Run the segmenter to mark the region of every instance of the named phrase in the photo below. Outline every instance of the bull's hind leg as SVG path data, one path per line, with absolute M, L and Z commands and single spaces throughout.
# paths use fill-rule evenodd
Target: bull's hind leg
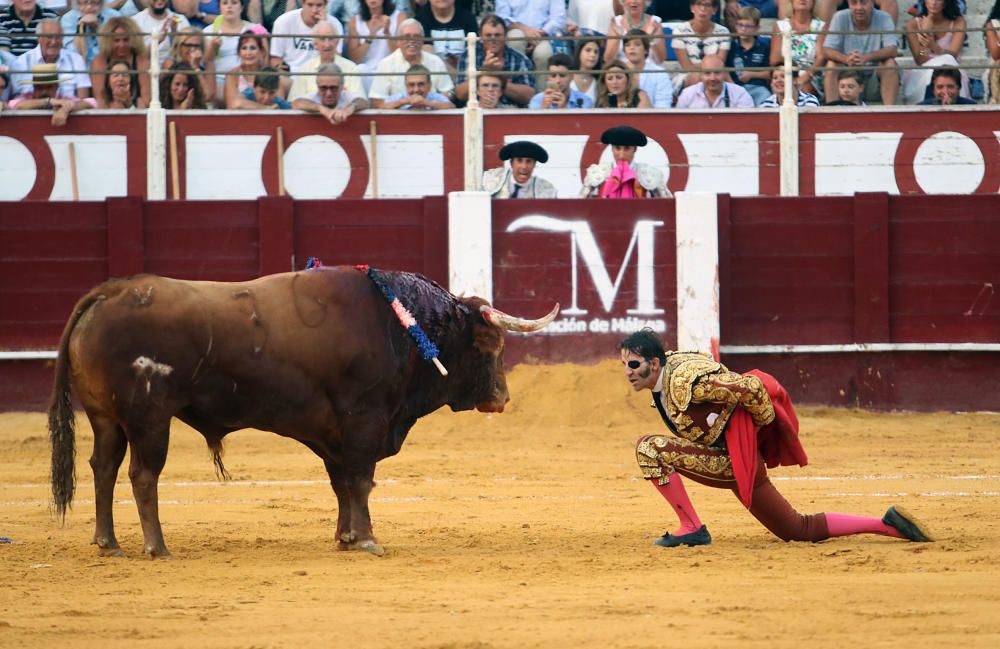
M 126 451 L 127 442 L 123 429 L 114 421 L 106 416 L 88 414 L 94 434 L 94 447 L 90 462 L 94 476 L 95 490 L 96 527 L 92 543 L 97 545 L 99 556 L 124 556 L 115 535 L 113 519 L 113 494 L 118 472 Z
M 144 536 L 144 552 L 152 558 L 169 558 L 170 554 L 165 545 L 158 513 L 158 479 L 166 460 L 169 441 L 169 420 L 165 425 L 157 427 L 145 427 L 138 430 L 129 428 L 129 440 L 131 451 L 129 474 Z
M 338 501 L 338 517 L 335 537 L 338 543 L 338 550 L 349 550 L 356 539 L 351 533 L 350 524 L 350 501 L 348 483 L 339 467 L 329 461 L 324 460 L 325 467 L 330 478 L 331 484 Z

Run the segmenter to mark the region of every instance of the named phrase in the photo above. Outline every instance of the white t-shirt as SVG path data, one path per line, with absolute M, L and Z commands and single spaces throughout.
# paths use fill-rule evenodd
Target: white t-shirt
M 392 96 L 406 91 L 405 82 L 405 74 L 411 65 L 403 56 L 402 50 L 398 49 L 380 61 L 376 67 L 376 73 L 393 73 L 399 76 L 378 76 L 374 77 L 369 93 L 370 98 L 384 100 Z M 431 86 L 433 91 L 446 96 L 454 89 L 454 85 L 445 63 L 439 56 L 426 50 L 422 52 L 420 64 L 427 68 L 431 73 Z
M 685 22 L 674 26 L 671 46 L 676 50 L 684 49 L 691 63 L 700 63 L 704 56 L 713 55 L 720 56 L 724 61 L 731 44 L 729 33 L 726 27 L 713 22 L 713 31 L 711 35 L 703 38 L 697 35 L 691 26 L 690 22 Z
M 614 15 L 614 9 L 613 0 L 568 0 L 567 19 L 583 29 L 590 29 L 601 34 L 605 34 Z
M 150 48 L 152 34 L 163 30 L 166 21 L 173 16 L 177 16 L 177 31 L 190 27 L 190 23 L 185 16 L 175 13 L 168 9 L 162 19 L 158 19 L 151 14 L 150 9 L 147 8 L 132 17 L 141 32 L 150 34 L 144 37 L 144 42 L 147 48 Z M 172 42 L 172 37 L 168 37 L 158 43 L 158 58 L 161 66 L 168 56 Z
M 289 67 L 292 72 L 297 72 L 304 63 L 317 56 L 312 37 L 314 26 L 309 26 L 302 20 L 302 10 L 298 9 L 284 14 L 277 18 L 273 25 L 270 54 L 272 58 L 281 58 Z M 337 36 L 343 36 L 344 32 L 342 24 L 337 18 L 326 15 L 327 21 L 332 25 Z
M 238 48 L 239 35 L 249 30 L 253 23 L 244 20 L 238 35 L 221 35 L 221 44 L 216 54 L 215 63 L 216 72 L 220 74 L 230 71 L 240 64 L 237 48 Z M 208 39 L 219 35 L 214 25 L 209 24 L 203 30 L 206 41 L 206 47 Z

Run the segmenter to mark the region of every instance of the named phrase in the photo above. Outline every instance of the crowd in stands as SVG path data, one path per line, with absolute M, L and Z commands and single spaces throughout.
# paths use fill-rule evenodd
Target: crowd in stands
M 859 105 L 1000 103 L 1000 0 L 996 1 L 983 25 L 968 24 L 966 0 L 919 0 L 911 7 L 889 0 L 499 0 L 477 20 L 469 0 L 0 0 L 0 110 L 52 109 L 54 125 L 64 123 L 70 113 L 90 108 L 147 108 L 152 100 L 149 71 L 154 42 L 160 68 L 159 101 L 168 109 L 298 109 L 319 114 L 336 125 L 363 109 L 436 110 L 463 106 L 469 99 L 469 55 L 464 36 L 476 32 L 477 95 L 484 108 L 582 109 L 779 107 L 785 96 L 783 38 L 790 38 L 794 103 L 801 107 Z M 991 67 L 963 68 L 962 54 L 971 39 L 983 39 Z

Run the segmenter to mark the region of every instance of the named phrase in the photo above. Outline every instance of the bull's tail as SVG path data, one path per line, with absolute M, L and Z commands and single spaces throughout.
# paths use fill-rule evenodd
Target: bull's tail
M 60 341 L 55 368 L 55 377 L 50 403 L 48 424 L 52 448 L 51 467 L 51 478 L 52 492 L 57 515 L 64 521 L 67 508 L 71 506 L 75 490 L 75 419 L 70 388 L 68 348 L 72 332 L 79 320 L 94 303 L 104 297 L 95 289 L 82 298 L 77 304 L 65 328 Z

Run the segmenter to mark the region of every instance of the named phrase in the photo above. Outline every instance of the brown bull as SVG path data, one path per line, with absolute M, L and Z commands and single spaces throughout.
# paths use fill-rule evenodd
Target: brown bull
M 378 289 L 366 274 L 352 268 L 324 268 L 270 276 L 243 283 L 181 281 L 149 275 L 106 281 L 79 300 L 61 338 L 49 419 L 52 446 L 52 487 L 58 515 L 63 516 L 74 495 L 75 434 L 70 388 L 72 383 L 94 430 L 94 450 L 90 461 L 95 481 L 96 528 L 93 540 L 102 555 L 121 555 L 112 519 L 113 488 L 128 445 L 131 451 L 128 471 L 144 535 L 144 551 L 152 557 L 168 556 L 158 515 L 158 478 L 166 459 L 171 417 L 179 418 L 203 434 L 213 452 L 219 474 L 226 477 L 221 458 L 223 436 L 250 426 L 301 441 L 323 460 L 338 502 L 337 547 L 384 553 L 373 534 L 368 506 L 376 461 L 397 453 L 415 420 L 447 404 L 454 410 L 501 411 L 509 398 L 503 367 L 503 330 L 536 331 L 551 322 L 559 307 L 538 321 L 521 320 L 499 312 L 479 298 L 457 298 L 432 281 L 415 274 L 387 272 L 381 274 L 440 350 L 440 359 L 450 374 L 443 376 L 423 358 Z

